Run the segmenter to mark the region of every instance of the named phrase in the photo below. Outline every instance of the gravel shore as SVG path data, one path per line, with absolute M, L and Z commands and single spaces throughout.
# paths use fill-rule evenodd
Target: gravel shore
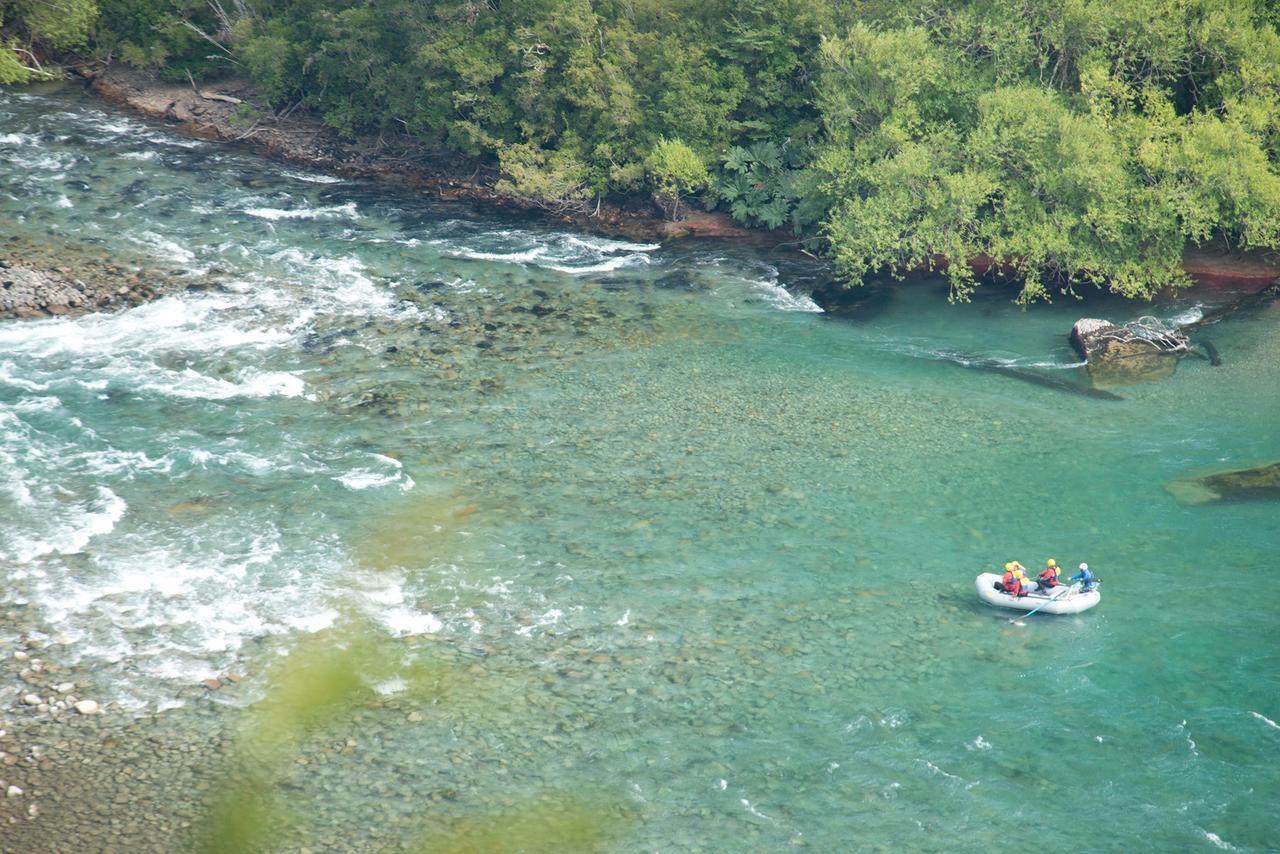
M 30 318 L 81 314 L 135 305 L 178 287 L 172 277 L 149 268 L 111 257 L 88 248 L 65 245 L 33 245 L 15 235 L 0 240 L 0 318 Z

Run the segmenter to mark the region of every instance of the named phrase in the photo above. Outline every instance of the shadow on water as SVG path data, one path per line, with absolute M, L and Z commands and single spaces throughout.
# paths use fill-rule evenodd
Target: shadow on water
M 816 304 L 823 309 L 824 317 L 839 320 L 852 320 L 863 322 L 874 320 L 890 308 L 894 300 L 894 289 L 892 285 L 871 283 L 855 287 L 848 287 L 830 279 L 814 281 L 809 294 Z
M 1075 383 L 1055 377 L 1033 369 L 1015 366 L 996 360 L 949 350 L 940 350 L 935 353 L 936 359 L 956 366 L 994 373 L 1063 392 L 1104 400 L 1124 400 L 1122 396 L 1106 390 Z

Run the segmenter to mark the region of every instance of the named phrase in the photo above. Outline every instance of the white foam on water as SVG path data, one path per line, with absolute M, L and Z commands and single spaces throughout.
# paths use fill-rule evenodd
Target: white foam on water
M 43 383 L 16 375 L 16 364 L 11 361 L 2 361 L 0 365 L 0 383 L 25 391 L 38 392 L 49 391 L 50 383 Z
M 283 169 L 279 171 L 284 176 L 309 183 L 322 184 L 331 184 L 342 183 L 345 179 L 340 177 L 326 174 L 304 172 L 296 170 Z
M 145 151 L 128 151 L 119 153 L 116 156 L 121 159 L 137 161 L 150 161 L 158 158 L 158 153 L 154 151 L 149 150 Z
M 325 629 L 339 617 L 329 602 L 333 585 L 341 583 L 341 561 L 325 549 L 305 554 L 283 547 L 279 530 L 252 519 L 252 514 L 235 514 L 192 521 L 179 532 L 150 529 L 124 534 L 125 539 L 73 562 L 48 557 L 14 580 L 43 623 L 56 625 L 78 660 L 114 668 L 111 677 L 121 695 L 149 702 L 169 696 L 171 685 L 189 685 L 232 669 L 246 641 Z
M 55 206 L 61 208 L 72 208 L 76 205 L 65 195 L 61 195 L 55 203 Z
M 32 146 L 39 144 L 39 138 L 33 134 L 15 133 L 9 133 L 5 134 L 0 134 L 0 145 Z
M 139 671 L 156 679 L 187 683 L 191 684 L 218 677 L 220 670 L 202 659 L 176 655 L 158 655 L 153 657 L 139 657 L 135 663 Z
M 1183 735 L 1190 751 L 1193 756 L 1199 756 L 1196 743 L 1191 736 L 1186 726 L 1187 722 L 1184 718 L 1176 727 L 1175 730 Z
M 284 267 L 290 279 L 311 285 L 311 299 L 323 295 L 364 316 L 381 314 L 407 318 L 419 318 L 422 314 L 413 304 L 397 300 L 392 290 L 375 282 L 365 264 L 354 255 L 334 257 L 309 253 L 291 247 L 273 251 L 268 256 L 269 260 Z M 296 313 L 303 309 L 295 303 L 288 308 Z M 281 292 L 291 299 L 287 292 Z
M 28 397 L 18 401 L 13 407 L 14 411 L 23 413 L 52 412 L 61 408 L 62 404 L 60 399 L 55 396 L 39 396 L 37 397 Z
M 776 819 L 761 812 L 745 798 L 741 798 L 740 803 L 745 810 L 750 814 L 774 824 L 778 823 Z
M 180 297 L 166 297 L 117 314 L 91 314 L 72 319 L 57 318 L 18 325 L 0 326 L 0 347 L 32 357 L 43 358 L 60 355 L 95 355 L 108 358 L 111 364 L 122 365 L 142 361 L 136 357 L 159 352 L 218 353 L 240 348 L 268 349 L 290 342 L 294 336 L 287 329 L 242 324 L 234 311 L 240 303 L 205 295 L 189 295 Z
M 503 263 L 530 263 L 545 255 L 547 251 L 546 247 L 536 247 L 531 249 L 519 252 L 501 253 L 486 252 L 466 249 L 453 250 L 450 254 L 454 257 Z
M 1198 303 L 1169 318 L 1168 323 L 1175 327 L 1179 327 L 1194 323 L 1200 320 L 1204 317 L 1204 306 Z
M 146 250 L 151 254 L 167 262 L 182 264 L 190 264 L 196 260 L 196 255 L 190 250 L 176 242 L 153 231 L 146 230 L 134 235 L 128 235 L 127 239 Z
M 360 218 L 355 201 L 346 204 L 327 207 L 288 209 L 258 207 L 245 209 L 244 213 L 260 218 L 270 220 L 305 219 Z
M 400 479 L 398 474 L 387 474 L 376 472 L 372 472 L 366 469 L 354 469 L 356 470 L 332 478 L 348 488 L 354 490 L 360 490 L 389 485 Z
M 62 115 L 82 120 L 94 128 L 115 135 L 134 135 L 141 131 L 147 130 L 146 125 L 130 119 L 111 115 L 104 113 L 78 115 L 74 113 L 63 113 Z
M 399 483 L 403 491 L 412 488 L 413 481 L 402 473 L 403 466 L 398 460 L 378 454 L 368 454 L 384 468 L 390 467 L 391 471 L 380 471 L 367 467 L 359 467 L 347 472 L 332 478 L 350 489 L 360 490 Z
M 16 538 L 8 556 L 21 565 L 47 554 L 73 554 L 81 552 L 93 538 L 111 532 L 127 511 L 127 503 L 106 486 L 98 486 L 96 498 L 72 504 L 51 501 L 48 511 L 52 518 L 46 516 L 45 523 L 49 529 L 43 533 L 29 532 L 27 538 Z M 32 500 L 24 503 L 35 504 L 35 498 L 27 491 Z
M 401 692 L 408 688 L 408 682 L 401 677 L 396 677 L 377 683 L 373 687 L 375 692 L 382 696 L 390 696 Z
M 931 775 L 938 776 L 955 781 L 963 785 L 964 789 L 969 790 L 980 784 L 980 781 L 969 781 L 957 775 L 945 771 L 938 766 L 926 759 L 919 759 L 918 761 L 924 764 Z
M 575 275 L 613 271 L 623 267 L 638 264 L 649 264 L 650 260 L 647 255 L 635 254 L 618 256 L 599 263 L 580 266 L 557 264 L 544 264 L 540 266 L 556 271 Z
M 765 279 L 751 280 L 752 287 L 774 308 L 785 311 L 793 311 L 815 313 L 822 313 L 823 309 L 807 295 L 799 294 L 794 294 L 776 282 Z
M 471 245 L 459 245 L 457 240 L 439 238 L 428 241 L 433 245 L 442 246 L 445 256 L 500 263 L 527 264 L 572 275 L 608 272 L 625 267 L 651 263 L 647 253 L 660 248 L 660 244 L 645 244 L 563 233 L 545 234 L 515 230 L 498 229 L 480 233 L 471 238 Z M 523 248 L 497 250 L 486 247 L 486 242 Z
M 896 729 L 908 723 L 909 719 L 906 713 L 898 712 L 894 712 L 881 717 L 878 721 L 878 725 L 891 729 Z
M 8 156 L 12 163 L 28 170 L 57 173 L 41 176 L 42 179 L 57 180 L 64 177 L 63 172 L 74 164 L 75 160 L 74 156 L 62 153 L 45 152 L 37 147 L 31 156 L 24 153 L 11 152 Z
M 644 244 L 586 236 L 570 236 L 566 239 L 567 243 L 600 252 L 648 252 L 660 249 L 662 244 Z
M 1272 729 L 1280 730 L 1280 724 L 1273 720 L 1255 711 L 1250 711 L 1249 714 L 1255 718 L 1261 721 Z
M 972 750 L 988 750 L 992 748 L 992 746 L 982 735 L 978 735 L 973 741 L 966 744 L 966 748 Z
M 112 448 L 101 450 L 64 451 L 63 456 L 94 476 L 125 480 L 131 479 L 137 474 L 143 472 L 167 473 L 172 470 L 174 460 L 166 455 L 156 460 L 143 451 L 128 451 Z M 93 439 L 92 431 L 85 430 L 86 438 Z
M 295 374 L 282 371 L 261 372 L 250 369 L 241 370 L 235 382 L 205 375 L 188 368 L 180 372 L 170 371 L 152 371 L 144 377 L 136 378 L 132 388 L 140 392 L 149 392 L 162 396 L 190 399 L 225 400 L 236 398 L 301 397 L 306 387 L 305 380 Z
M 563 616 L 563 611 L 557 608 L 553 608 L 534 618 L 533 622 L 516 630 L 516 634 L 525 637 L 530 637 L 536 628 L 541 628 L 556 625 Z
M 1227 842 L 1216 834 L 1201 828 L 1196 828 L 1204 837 L 1208 841 L 1221 850 L 1239 850 L 1237 847 Z
M 401 636 L 439 633 L 444 627 L 443 622 L 433 614 L 421 611 L 405 606 L 389 608 L 378 612 L 376 618 L 392 635 Z
M 150 143 L 164 145 L 177 148 L 192 149 L 207 147 L 208 143 L 201 140 L 181 137 L 171 134 L 157 133 L 147 132 L 143 138 Z
M 335 625 L 340 615 L 338 611 L 330 608 L 321 608 L 315 611 L 285 615 L 283 622 L 288 626 L 306 633 L 314 633 L 322 631 Z
M 437 633 L 443 630 L 445 624 L 436 615 L 416 608 L 407 602 L 402 578 L 387 578 L 379 576 L 368 580 L 373 586 L 355 592 L 359 601 L 366 613 L 392 635 L 400 636 Z

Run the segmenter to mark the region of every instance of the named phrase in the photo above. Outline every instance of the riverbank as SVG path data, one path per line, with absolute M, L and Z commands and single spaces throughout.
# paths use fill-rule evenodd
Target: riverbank
M 376 179 L 433 192 L 438 198 L 477 202 L 496 207 L 538 211 L 551 218 L 589 232 L 644 241 L 658 241 L 686 237 L 725 238 L 773 248 L 794 242 L 794 234 L 741 227 L 724 213 L 699 211 L 679 222 L 666 222 L 646 202 L 624 205 L 608 200 L 592 215 L 553 213 L 497 192 L 498 170 L 475 159 L 427 146 L 408 134 L 360 138 L 349 142 L 304 109 L 276 115 L 264 107 L 254 106 L 255 95 L 247 81 L 233 79 L 197 86 L 168 83 L 142 71 L 113 65 L 78 69 L 94 91 L 105 100 L 148 117 L 174 123 L 175 131 L 197 137 L 244 145 L 266 155 L 335 174 Z M 1197 285 L 1211 289 L 1255 292 L 1280 279 L 1280 253 L 1239 251 L 1224 245 L 1189 246 L 1184 253 L 1183 267 Z M 985 272 L 991 264 L 974 261 Z
M 240 144 L 268 156 L 346 177 L 372 178 L 428 191 L 440 199 L 478 202 L 496 207 L 535 211 L 579 229 L 608 236 L 647 241 L 689 237 L 731 238 L 771 246 L 794 239 L 790 234 L 739 227 L 724 213 L 699 211 L 679 222 L 667 222 L 648 204 L 625 205 L 606 200 L 591 214 L 553 212 L 498 192 L 495 188 L 500 176 L 497 170 L 473 158 L 430 147 L 408 134 L 382 135 L 348 141 L 304 109 L 278 115 L 255 103 L 255 95 L 247 81 L 231 79 L 195 86 L 170 83 L 135 69 L 115 65 L 77 69 L 94 91 L 106 101 L 148 117 L 174 123 L 175 131 L 200 138 Z

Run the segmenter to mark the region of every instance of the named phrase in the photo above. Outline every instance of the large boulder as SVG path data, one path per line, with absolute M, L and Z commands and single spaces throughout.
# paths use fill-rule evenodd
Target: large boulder
M 1144 318 L 1121 326 L 1102 319 L 1086 318 L 1076 322 L 1071 331 L 1070 340 L 1073 346 L 1086 361 L 1089 374 L 1095 386 L 1119 386 L 1161 379 L 1173 374 L 1179 359 L 1189 350 L 1186 336 L 1168 328 L 1153 318 Z
M 1280 462 L 1267 465 L 1212 474 L 1200 477 L 1171 481 L 1165 488 L 1180 501 L 1189 504 L 1200 504 L 1219 501 L 1266 499 L 1280 499 Z

